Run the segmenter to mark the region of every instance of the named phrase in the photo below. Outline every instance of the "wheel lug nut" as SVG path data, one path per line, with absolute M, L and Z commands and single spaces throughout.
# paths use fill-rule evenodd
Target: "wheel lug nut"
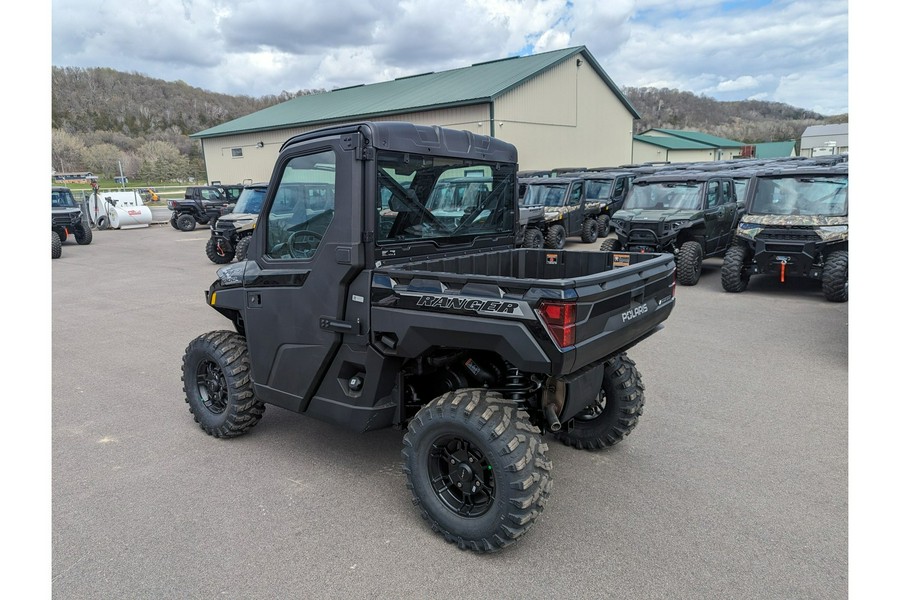
M 474 458 L 470 457 L 469 460 L 470 463 L 473 463 L 474 462 Z
M 461 488 L 462 487 L 462 483 L 460 482 L 458 482 L 457 485 L 457 487 Z

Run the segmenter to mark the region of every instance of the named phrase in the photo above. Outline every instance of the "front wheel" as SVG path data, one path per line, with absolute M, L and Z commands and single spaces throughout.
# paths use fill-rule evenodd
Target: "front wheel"
M 227 251 L 223 249 L 216 238 L 211 236 L 206 245 L 206 255 L 213 263 L 220 264 L 226 264 L 231 262 L 231 260 L 235 258 L 235 251 L 231 250 Z
M 644 387 L 640 374 L 632 360 L 623 352 L 608 361 L 604 365 L 604 376 L 599 393 L 593 404 L 567 422 L 562 424 L 562 429 L 554 435 L 564 444 L 580 449 L 597 450 L 605 449 L 622 441 L 636 426 L 644 406 Z
M 610 231 L 610 217 L 607 215 L 601 215 L 598 219 L 598 237 L 605 237 L 609 235 Z
M 721 270 L 721 283 L 722 287 L 726 292 L 733 293 L 738 293 L 742 292 L 747 288 L 750 276 L 749 269 L 749 250 L 742 242 L 734 242 L 726 251 Z
M 558 250 L 564 247 L 566 240 L 566 233 L 565 228 L 561 225 L 553 225 L 548 229 L 544 244 L 547 249 L 554 249 Z
M 183 388 L 189 408 L 195 420 L 207 434 L 217 437 L 232 437 L 245 433 L 261 419 L 266 406 L 255 399 L 250 376 L 250 362 L 245 337 L 232 331 L 215 331 L 199 336 L 190 342 L 183 355 L 182 376 Z
M 497 551 L 515 542 L 530 529 L 543 510 L 552 486 L 550 472 L 552 465 L 545 455 L 548 446 L 541 439 L 539 431 L 529 420 L 527 413 L 518 409 L 517 402 L 483 390 L 463 389 L 447 393 L 433 400 L 419 411 L 409 424 L 402 453 L 408 488 L 424 519 L 449 542 L 480 553 Z
M 600 251 L 607 252 L 620 250 L 621 246 L 619 240 L 615 238 L 604 239 L 602 243 L 601 241 Z
M 848 251 L 841 250 L 832 252 L 826 257 L 822 275 L 822 287 L 825 298 L 829 301 L 834 302 L 848 302 Z
M 59 236 L 56 231 L 51 231 L 52 253 L 52 259 L 57 259 L 61 257 L 62 248 L 62 244 Z
M 87 226 L 81 224 L 80 226 L 76 226 L 74 230 L 74 236 L 76 241 L 78 245 L 89 245 L 92 241 L 92 230 Z
M 534 248 L 541 249 L 544 245 L 544 238 L 542 233 L 539 229 L 533 228 L 529 228 L 525 231 L 524 238 L 523 247 L 528 248 Z
M 691 240 L 683 243 L 679 248 L 678 254 L 676 258 L 676 270 L 677 282 L 681 285 L 692 286 L 697 284 L 700 277 L 702 265 L 702 247 L 698 242 Z
M 248 251 L 252 238 L 252 236 L 247 236 L 240 239 L 235 246 L 235 250 L 234 255 L 235 260 L 240 262 L 246 260 Z

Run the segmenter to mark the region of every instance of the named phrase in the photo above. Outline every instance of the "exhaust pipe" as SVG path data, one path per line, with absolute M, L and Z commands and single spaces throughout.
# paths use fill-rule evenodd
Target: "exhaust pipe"
M 552 432 L 558 432 L 561 428 L 561 423 L 554 409 L 554 405 L 549 404 L 544 406 L 544 415 L 549 427 Z

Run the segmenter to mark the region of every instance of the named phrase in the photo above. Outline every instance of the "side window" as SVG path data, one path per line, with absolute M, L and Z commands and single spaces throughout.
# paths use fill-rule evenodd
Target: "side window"
M 719 197 L 720 182 L 716 180 L 708 181 L 707 188 L 707 207 L 712 208 L 721 204 Z
M 616 181 L 613 193 L 613 198 L 617 198 L 624 197 L 626 190 L 626 185 L 627 181 L 624 177 L 616 180 Z
M 578 182 L 573 185 L 571 192 L 570 197 L 567 204 L 570 206 L 578 206 L 581 202 L 583 190 L 583 182 Z
M 296 157 L 290 160 L 283 173 L 271 208 L 266 217 L 267 234 L 266 254 L 269 258 L 286 260 L 309 259 L 314 256 L 334 216 L 335 153 L 330 150 L 314 154 Z
M 723 182 L 723 203 L 728 203 L 735 202 L 736 199 L 732 183 L 732 181 L 727 180 Z

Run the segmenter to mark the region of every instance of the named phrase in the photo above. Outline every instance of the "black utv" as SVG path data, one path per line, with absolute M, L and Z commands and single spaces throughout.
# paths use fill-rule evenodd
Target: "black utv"
M 263 183 L 244 185 L 233 210 L 215 220 L 211 225 L 211 235 L 206 246 L 206 255 L 213 262 L 219 264 L 225 264 L 235 260 L 241 261 L 245 259 L 251 236 L 256 226 L 257 218 L 267 191 L 268 184 Z
M 599 214 L 596 218 L 598 225 L 598 232 L 597 237 L 604 238 L 609 236 L 611 216 L 621 208 L 633 181 L 637 177 L 635 172 L 611 169 L 569 174 L 565 176 L 582 178 L 585 183 L 585 194 L 586 202 L 599 202 Z
M 432 529 L 461 548 L 490 553 L 519 540 L 541 515 L 551 491 L 551 466 L 544 434 L 576 448 L 601 449 L 616 444 L 633 430 L 644 407 L 644 384 L 627 350 L 660 329 L 674 307 L 674 260 L 670 254 L 633 254 L 615 258 L 611 253 L 516 248 L 516 147 L 500 140 L 463 131 L 391 122 L 336 125 L 290 138 L 281 148 L 245 261 L 221 267 L 205 298 L 208 304 L 226 318 L 232 327 L 200 335 L 188 344 L 182 362 L 183 389 L 191 414 L 205 432 L 216 437 L 237 437 L 258 423 L 268 403 L 361 432 L 391 427 L 403 429 L 403 468 L 413 500 Z M 490 180 L 461 215 L 435 214 L 427 205 L 436 188 L 454 185 L 474 171 Z
M 847 302 L 848 295 L 848 163 L 820 166 L 811 163 L 807 165 L 794 165 L 758 171 L 749 184 L 747 194 L 747 211 L 738 225 L 733 245 L 726 252 L 721 273 L 722 286 L 725 291 L 735 293 L 745 291 L 752 275 L 764 274 L 776 277 L 783 283 L 788 278 L 803 277 L 821 280 L 823 295 L 831 302 Z
M 92 231 L 86 221 L 83 214 L 70 189 L 65 187 L 51 187 L 51 196 L 52 259 L 61 257 L 62 243 L 66 241 L 70 235 L 74 237 L 78 245 L 86 245 L 92 242 Z
M 737 202 L 733 181 L 727 173 L 670 170 L 637 178 L 632 183 L 632 187 L 621 208 L 610 221 L 616 236 L 602 241 L 601 251 L 668 252 L 676 256 L 678 284 L 695 285 L 699 280 L 703 260 L 708 257 L 724 254 L 731 241 L 742 211 Z
M 172 212 L 170 219 L 171 226 L 182 231 L 193 231 L 198 223 L 205 225 L 213 223 L 230 209 L 230 203 L 233 203 L 226 194 L 224 188 L 213 186 L 192 186 L 186 188 L 183 200 L 167 200 L 167 206 Z

